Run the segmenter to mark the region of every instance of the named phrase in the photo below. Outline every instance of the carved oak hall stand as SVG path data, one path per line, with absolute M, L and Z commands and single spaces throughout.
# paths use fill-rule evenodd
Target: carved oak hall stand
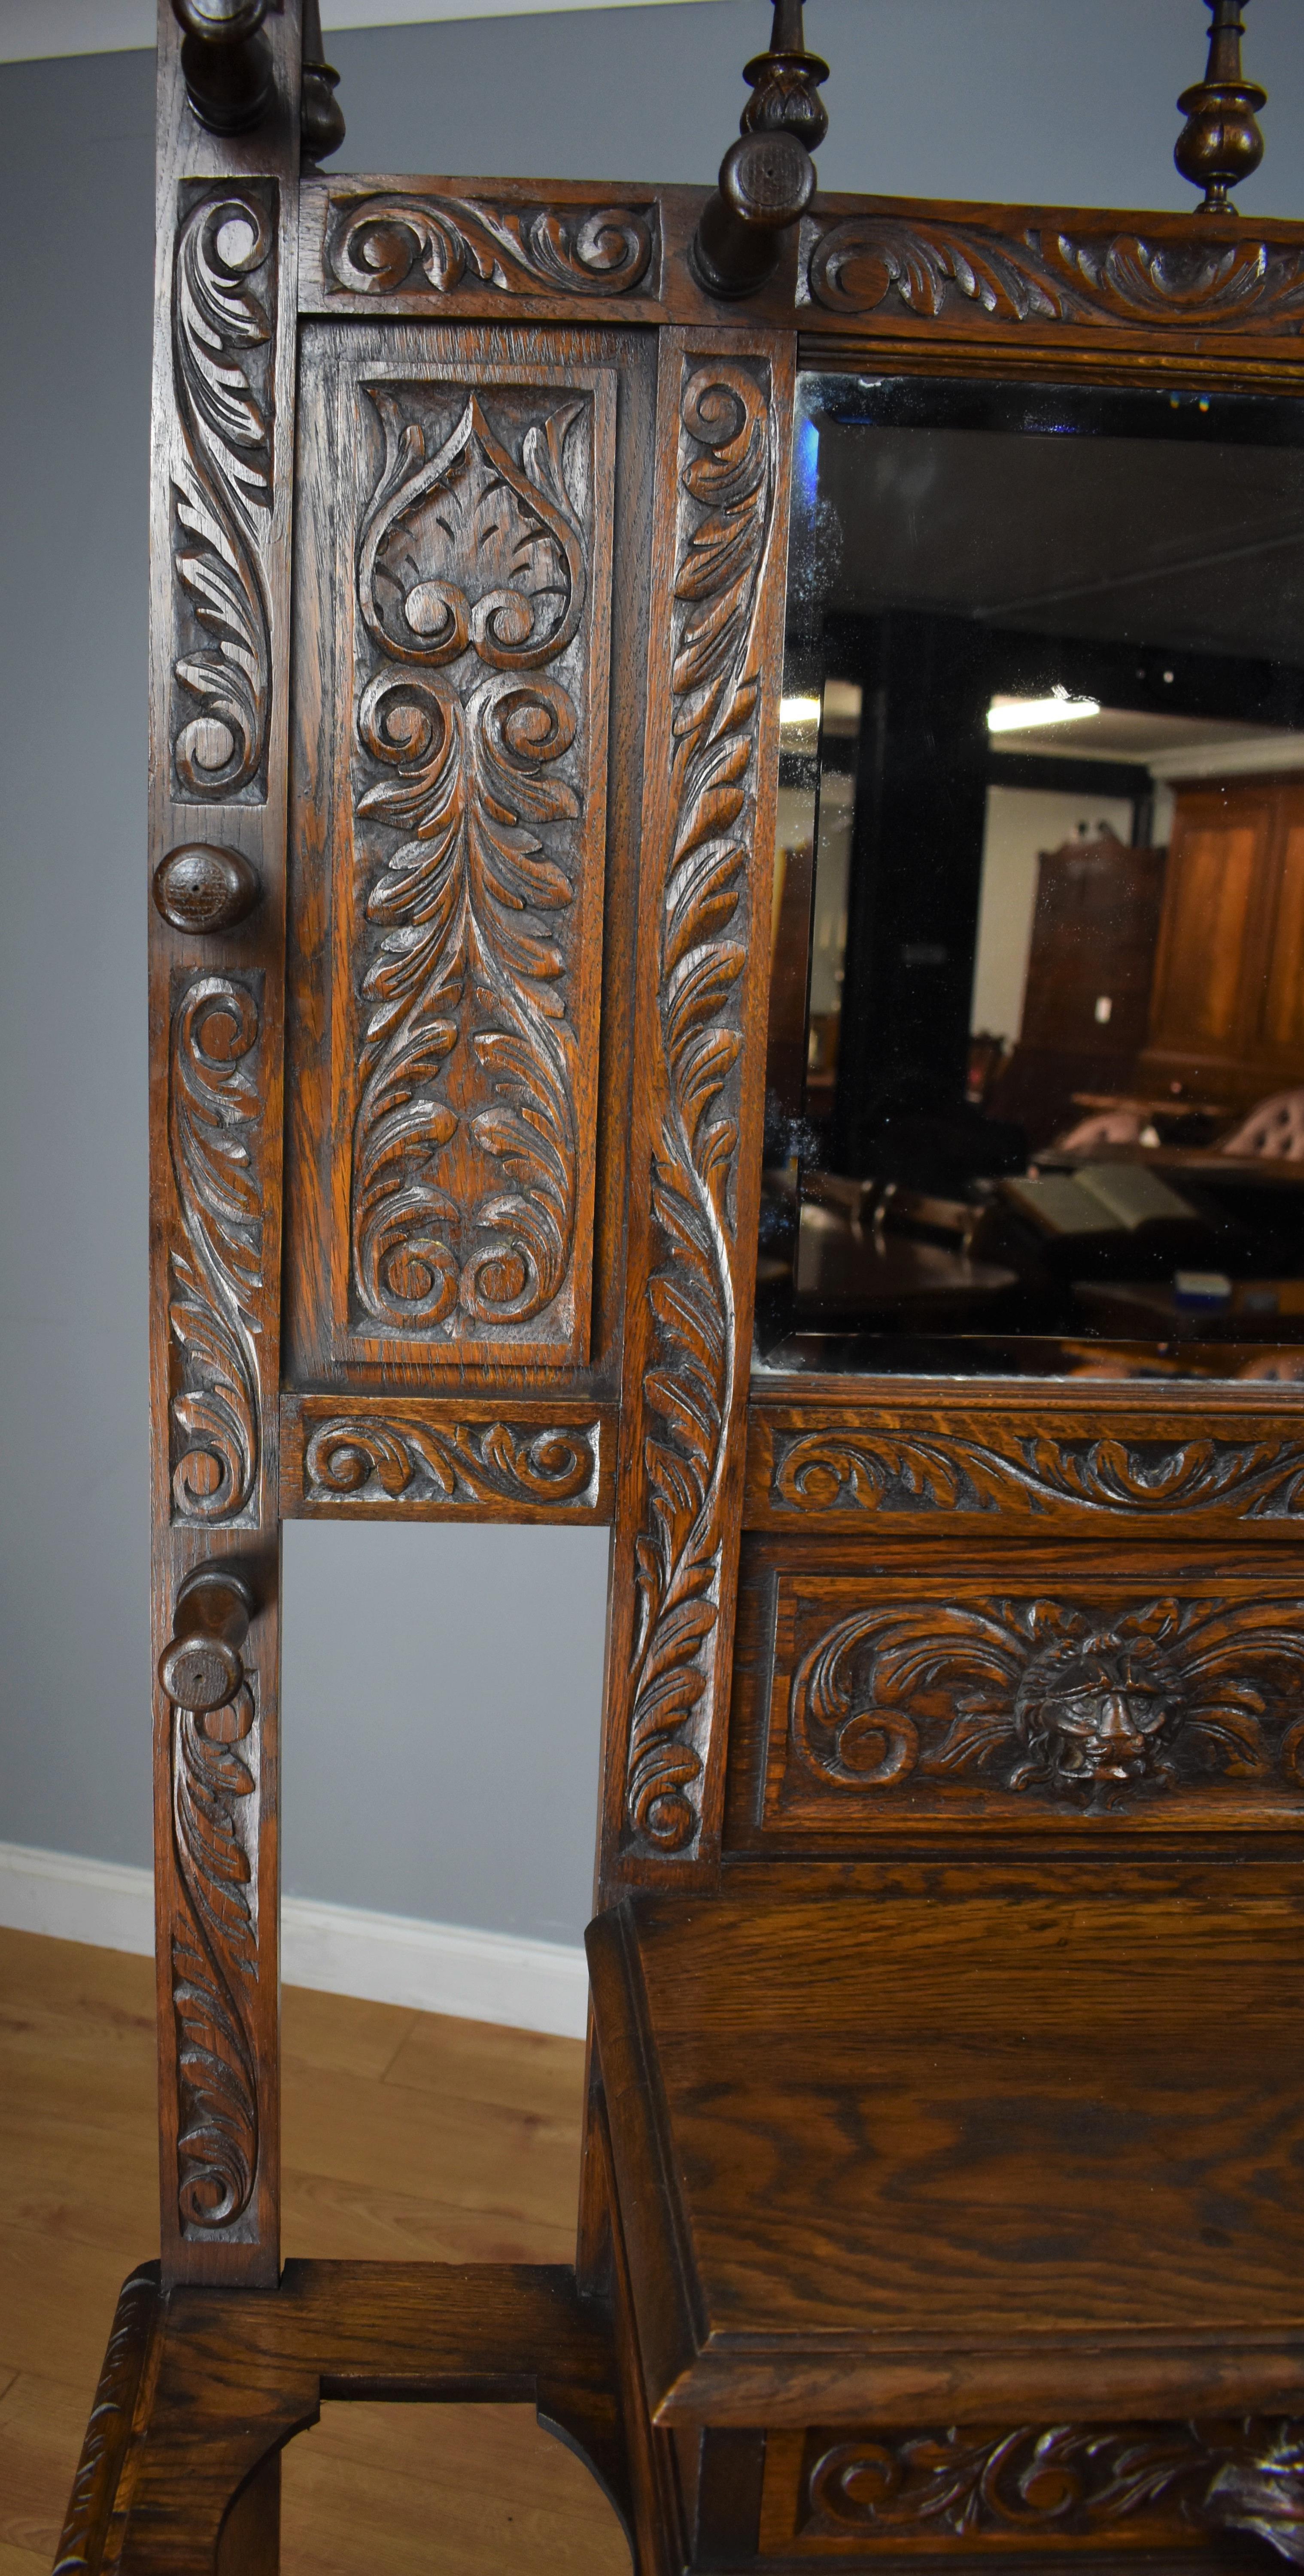
M 1292 458 L 1304 306 L 1304 226 L 1235 219 L 1224 190 L 1257 149 L 1229 0 L 1184 147 L 1210 198 L 1182 217 L 814 197 L 821 73 L 785 0 L 719 191 L 318 175 L 343 133 L 315 21 L 292 0 L 180 0 L 161 9 L 152 605 L 153 1386 L 162 2255 L 124 2288 L 59 2564 L 174 2576 L 275 2566 L 279 2448 L 331 2397 L 530 2398 L 604 2479 L 644 2571 L 1032 2558 L 1171 2569 L 1304 2555 L 1300 1831 L 1304 1395 L 1288 1375 L 1106 1352 L 1090 1383 L 1049 1272 L 891 1228 L 846 1224 L 859 1290 L 887 1246 L 899 1292 L 1022 1295 L 956 1357 L 863 1309 L 832 1333 L 772 1244 L 842 1240 L 812 1121 L 767 1119 L 767 1014 L 798 953 L 772 938 L 776 808 L 811 775 L 780 711 L 814 684 L 830 745 L 853 684 L 889 745 L 905 643 L 873 681 L 869 619 L 926 609 L 840 598 L 825 621 L 795 573 L 811 479 L 843 437 L 950 439 L 937 457 L 1152 446 L 1158 401 L 1194 451 L 1211 404 L 1236 455 Z M 586 2160 L 576 2269 L 281 2262 L 278 2244 L 278 1534 L 285 1515 L 606 1523 L 612 1551 Z M 960 1126 L 932 1107 L 930 1205 L 997 1206 L 991 1161 L 953 1178 Z M 1293 728 L 1298 671 L 1280 652 L 1252 710 L 1235 718 Z M 948 930 L 902 939 L 893 993 L 946 966 Z M 798 1089 L 805 1060 L 807 925 L 796 964 Z M 1187 725 L 1205 722 L 1188 640 Z M 844 1190 L 889 1166 L 847 1159 Z

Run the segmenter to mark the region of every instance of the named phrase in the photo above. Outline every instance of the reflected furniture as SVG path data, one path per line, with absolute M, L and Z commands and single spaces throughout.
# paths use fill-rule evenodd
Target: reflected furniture
M 160 13 L 151 663 L 152 1312 L 161 2253 L 124 2287 L 60 2549 L 60 2576 L 267 2576 L 277 2563 L 279 2451 L 335 2399 L 530 2402 L 602 2479 L 644 2576 L 840 2565 L 1202 2571 L 1304 2557 L 1304 2306 L 1301 2197 L 1304 1390 L 1152 1370 L 1081 1388 L 1009 1332 L 993 1364 L 891 1374 L 873 1334 L 752 1347 L 757 1285 L 794 1231 L 761 1175 L 791 1144 L 765 1063 L 797 373 L 1042 401 L 1148 385 L 1270 403 L 1303 390 L 1304 226 L 1228 215 L 1225 189 L 1257 145 L 1227 0 L 1182 149 L 1210 196 L 1195 215 L 954 204 L 815 194 L 822 66 L 783 0 L 718 190 L 319 173 L 340 125 L 314 11 L 250 0 L 178 0 Z M 582 2196 L 575 2266 L 281 2262 L 277 2051 L 279 1542 L 289 1518 L 602 1524 L 612 1531 Z M 825 1212 L 903 1270 L 1007 1269 L 922 1192 Z

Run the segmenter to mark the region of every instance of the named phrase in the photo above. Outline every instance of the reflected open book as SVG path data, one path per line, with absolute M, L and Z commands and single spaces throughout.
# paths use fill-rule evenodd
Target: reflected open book
M 1010 1178 L 1001 1183 L 1001 1195 L 1050 1235 L 1063 1236 L 1136 1231 L 1149 1224 L 1198 1222 L 1198 1211 L 1155 1172 L 1133 1163 L 1092 1165 L 1076 1174 Z

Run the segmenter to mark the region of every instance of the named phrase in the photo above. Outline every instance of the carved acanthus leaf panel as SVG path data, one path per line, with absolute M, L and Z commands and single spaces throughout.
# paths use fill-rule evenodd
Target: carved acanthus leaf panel
M 824 224 L 810 218 L 802 225 L 801 297 L 836 314 L 950 320 L 966 313 L 977 322 L 1082 325 L 1271 333 L 1297 333 L 1304 322 L 1304 251 L 1247 234 L 1232 241 L 1148 239 L 1135 233 L 1077 235 L 1033 228 L 1011 238 L 979 225 L 920 220 L 891 214 L 864 214 Z
M 465 286 L 485 288 L 508 298 L 563 293 L 586 297 L 614 298 L 654 286 L 658 223 L 654 202 L 605 207 L 515 206 L 502 202 L 386 192 L 332 194 L 328 202 L 323 273 L 327 287 L 375 297 L 412 293 L 444 298 Z
M 181 799 L 264 801 L 271 694 L 268 556 L 272 545 L 274 396 L 271 360 L 276 321 L 276 183 L 269 179 L 199 189 L 178 229 L 172 295 L 173 384 L 179 441 L 172 469 L 175 637 L 170 725 L 174 794 Z
M 312 1506 L 367 1503 L 381 1510 L 439 1503 L 450 1505 L 499 1503 L 509 1507 L 546 1507 L 550 1512 L 587 1511 L 597 1502 L 601 1464 L 601 1424 L 594 1422 L 540 1424 L 503 1418 L 489 1421 L 440 1421 L 388 1411 L 384 1414 L 340 1412 L 314 1424 L 305 1442 L 302 1499 Z
M 1304 1516 L 1304 1441 L 1283 1434 L 1251 1438 L 1221 1438 L 1209 1433 L 1140 1438 L 1132 1434 L 1069 1435 L 1044 1428 L 1022 1431 L 1016 1423 L 997 1424 L 983 1438 L 931 1423 L 905 1429 L 809 1430 L 776 1426 L 772 1434 L 768 1500 L 776 1510 L 810 1516 L 956 1514 L 1042 1516 L 1068 1508 L 1084 1515 L 1128 1515 L 1150 1519 L 1171 1514 L 1217 1513 L 1250 1520 L 1292 1520 Z
M 169 1264 L 168 1322 L 173 1364 L 169 1411 L 174 1518 L 206 1523 L 239 1522 L 253 1518 L 260 1457 L 260 1400 L 257 1343 L 262 1321 L 262 1200 L 259 1161 L 263 1108 L 255 1067 L 260 1041 L 261 979 L 203 975 L 179 979 L 174 993 L 169 1058 L 169 1145 L 181 1222 Z
M 1298 2422 L 1247 2419 L 1212 2422 L 1147 2422 L 1004 2428 L 976 2425 L 807 2436 L 796 2539 L 798 2547 L 818 2547 L 819 2541 L 953 2544 L 955 2554 L 1002 2549 L 1039 2535 L 1047 2541 L 1097 2538 L 1100 2544 L 1207 2551 L 1212 2533 L 1227 2529 L 1253 2530 L 1296 2563 L 1304 2562 L 1304 2429 Z
M 742 977 L 754 926 L 748 865 L 757 783 L 762 582 L 773 531 L 776 460 L 767 362 L 715 359 L 687 372 L 682 391 L 678 513 L 675 554 L 671 811 L 674 828 L 661 905 L 656 1068 L 659 1132 L 649 1176 L 655 1264 L 649 1284 L 650 1332 L 641 1401 L 652 1426 L 644 1443 L 625 1827 L 629 1848 L 669 1854 L 690 1850 L 701 1826 L 702 1746 L 710 1730 L 724 1516 L 722 1478 L 737 1366 L 736 1218 Z
M 356 1020 L 342 1072 L 350 1134 L 348 1325 L 364 1339 L 402 1340 L 455 1364 L 509 1348 L 520 1358 L 585 1357 L 594 1165 L 605 782 L 605 693 L 612 475 L 611 392 L 599 370 L 575 391 L 512 379 L 368 385 L 362 399 L 381 441 L 376 476 L 359 531 L 355 809 L 362 890 L 352 944 Z
M 181 2119 L 178 2144 L 180 2218 L 183 2235 L 232 2230 L 250 2207 L 258 2169 L 257 2057 L 251 2030 L 252 1995 L 258 1980 L 257 1907 L 257 1734 L 253 1687 L 247 1679 L 230 1705 L 201 1714 L 178 1708 L 173 1715 L 173 1845 L 183 1898 L 173 1918 L 171 1953 Z
M 959 1598 L 901 1598 L 900 1584 L 836 1576 L 813 1584 L 780 1574 L 777 1594 L 767 1818 L 853 1830 L 874 1822 L 1055 1812 L 1065 1819 L 1239 1824 L 1298 1816 L 1304 1791 L 1304 1608 L 1287 1596 L 1180 1599 L 1123 1592 L 1086 1600 L 958 1586 Z

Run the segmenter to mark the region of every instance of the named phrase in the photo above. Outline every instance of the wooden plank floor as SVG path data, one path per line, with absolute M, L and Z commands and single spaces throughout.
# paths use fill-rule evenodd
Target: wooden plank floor
M 118 2289 L 128 2269 L 157 2246 L 153 1966 L 144 1958 L 0 1931 L 0 2576 L 45 2576 L 53 2555 Z M 283 1997 L 286 2255 L 569 2261 L 573 2252 L 583 2055 L 581 2044 L 287 1988 Z M 538 2428 L 528 2408 L 335 2406 L 286 2452 L 283 2576 L 486 2576 L 537 2569 L 541 2576 L 627 2576 L 629 2557 L 615 2517 L 579 2462 Z

